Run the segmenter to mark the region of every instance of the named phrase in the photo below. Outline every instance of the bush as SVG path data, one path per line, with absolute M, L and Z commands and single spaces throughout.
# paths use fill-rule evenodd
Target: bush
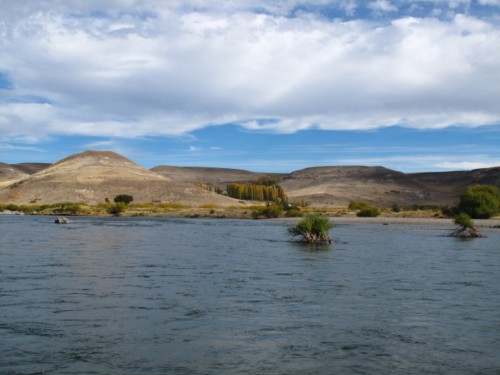
M 358 217 L 376 217 L 380 215 L 381 211 L 377 208 L 371 205 L 367 202 L 361 201 L 351 201 L 349 205 L 349 209 L 354 210 L 359 210 L 357 214 Z
M 298 236 L 302 237 L 302 242 L 313 243 L 331 243 L 331 239 L 328 233 L 334 226 L 329 220 L 328 217 L 322 216 L 318 214 L 308 214 L 305 218 L 298 222 L 295 226 L 288 228 L 288 233 L 293 236 Z
M 286 216 L 289 217 L 299 217 L 304 216 L 298 207 L 290 207 L 286 212 Z
M 378 208 L 374 207 L 367 207 L 362 209 L 357 213 L 358 218 L 359 217 L 375 217 L 379 216 L 381 212 Z
M 127 205 L 133 201 L 133 196 L 124 194 L 119 195 L 115 196 L 114 201 L 115 203 L 119 203 L 122 202 L 126 205 Z
M 263 208 L 259 208 L 255 210 L 252 214 L 253 218 L 257 219 L 261 217 L 270 218 L 277 218 L 282 214 L 283 210 L 283 209 L 281 205 L 274 204 L 276 205 L 269 205 Z
M 488 185 L 473 185 L 468 188 L 466 193 L 461 196 L 457 211 L 467 213 L 471 218 L 488 219 L 500 212 L 500 191 L 496 186 Z
M 367 202 L 363 201 L 351 201 L 349 204 L 348 208 L 351 210 L 361 210 L 367 208 L 372 206 Z
M 7 210 L 12 211 L 16 211 L 18 210 L 18 206 L 14 204 L 9 204 L 4 208 Z
M 455 217 L 454 222 L 456 224 L 464 228 L 474 228 L 475 226 L 473 221 L 470 216 L 466 213 L 464 213 L 462 212 Z
M 64 202 L 62 203 L 56 203 L 48 207 L 52 210 L 52 213 L 58 214 L 75 215 L 81 212 L 81 207 L 79 204 L 75 203 Z M 44 208 L 49 205 L 43 205 Z
M 118 216 L 127 210 L 127 205 L 123 202 L 117 202 L 115 205 L 109 208 L 108 212 L 113 215 Z

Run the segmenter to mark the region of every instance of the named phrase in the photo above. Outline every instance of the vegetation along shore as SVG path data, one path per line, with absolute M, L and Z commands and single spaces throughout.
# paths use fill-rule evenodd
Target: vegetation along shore
M 500 219 L 500 167 L 452 172 L 407 174 L 380 167 L 366 167 L 362 166 L 309 168 L 289 173 L 265 173 L 219 168 L 158 166 L 148 170 L 118 154 L 108 151 L 85 151 L 68 157 L 53 164 L 25 163 L 18 165 L 0 164 L 0 213 L 9 214 L 85 216 L 115 216 L 188 217 L 260 219 L 292 219 L 318 213 L 337 222 L 368 222 L 386 224 L 398 223 L 453 224 L 453 218 L 464 213 L 475 220 L 476 226 L 496 228 Z

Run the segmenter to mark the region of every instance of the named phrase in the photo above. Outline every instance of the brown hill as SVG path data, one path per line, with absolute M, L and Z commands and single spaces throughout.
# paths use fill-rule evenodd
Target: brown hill
M 15 166 L 3 163 L 0 163 L 0 187 L 9 185 L 15 182 L 27 177 L 29 175 L 18 168 L 15 167 Z
M 158 166 L 149 171 L 114 152 L 96 151 L 87 151 L 64 159 L 48 167 L 44 164 L 26 163 L 11 165 L 0 163 L 0 201 L 13 203 L 79 201 L 92 203 L 103 202 L 106 197 L 110 199 L 119 194 L 132 194 L 136 202 L 162 201 L 196 205 L 212 203 L 224 206 L 238 204 L 235 200 L 200 189 L 194 185 L 200 183 L 217 185 L 223 189 L 230 182 L 250 182 L 262 177 L 278 175 L 236 169 L 191 167 Z M 453 205 L 469 185 L 480 183 L 500 186 L 500 167 L 467 171 L 406 174 L 381 167 L 348 166 L 344 167 L 317 167 L 304 169 L 288 174 L 280 174 L 282 180 L 281 184 L 292 201 L 303 200 L 312 206 L 346 206 L 351 200 L 364 200 L 381 207 L 389 207 L 395 203 L 403 207 L 414 205 Z M 31 176 L 26 173 L 43 168 Z
M 469 171 L 438 172 L 434 173 L 424 173 L 410 174 L 410 176 L 418 182 L 443 193 L 458 196 L 464 193 L 467 187 L 474 184 L 485 184 L 500 187 L 500 167 L 494 167 L 492 168 L 477 169 Z
M 12 164 L 12 166 L 25 173 L 30 175 L 49 167 L 52 164 L 48 163 L 20 163 L 16 164 Z
M 246 183 L 254 181 L 259 178 L 269 176 L 269 174 L 260 173 L 237 169 L 198 167 L 187 167 L 167 166 L 161 165 L 153 168 L 150 170 L 161 175 L 178 181 L 216 185 L 224 189 L 228 183 L 242 182 Z
M 0 189 L 0 201 L 12 203 L 52 203 L 65 201 L 95 203 L 104 202 L 106 198 L 112 199 L 119 194 L 128 194 L 134 196 L 134 202 L 149 202 L 153 201 L 172 202 L 193 205 L 200 205 L 212 203 L 224 206 L 239 204 L 235 200 L 201 189 L 192 184 L 175 181 L 148 170 L 113 152 L 107 151 L 86 151 L 66 158 L 18 182 Z
M 303 169 L 292 173 L 283 179 L 281 184 L 292 201 L 303 200 L 310 205 L 317 206 L 344 206 L 353 200 L 363 200 L 380 207 L 389 207 L 395 204 L 402 206 L 439 204 L 440 205 L 453 204 L 456 200 L 456 196 L 444 193 L 431 186 L 417 180 L 413 176 L 381 167 L 346 166 L 348 167 L 319 167 Z

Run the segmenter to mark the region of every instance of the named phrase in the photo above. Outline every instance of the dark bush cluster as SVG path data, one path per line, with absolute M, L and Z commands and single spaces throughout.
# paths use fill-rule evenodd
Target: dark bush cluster
M 351 201 L 349 205 L 349 209 L 352 210 L 357 210 L 357 216 L 360 217 L 376 217 L 380 215 L 381 211 L 367 202 L 361 201 Z

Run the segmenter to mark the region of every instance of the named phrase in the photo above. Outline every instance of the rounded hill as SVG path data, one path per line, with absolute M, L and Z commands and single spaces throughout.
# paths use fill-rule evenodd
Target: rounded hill
M 12 203 L 37 203 L 72 202 L 100 203 L 117 195 L 122 194 L 132 195 L 135 202 L 172 202 L 190 205 L 215 204 L 225 206 L 239 204 L 235 200 L 199 188 L 193 184 L 173 180 L 148 170 L 120 155 L 110 151 L 87 151 L 70 156 L 55 163 L 49 167 L 0 190 L 0 201 Z

